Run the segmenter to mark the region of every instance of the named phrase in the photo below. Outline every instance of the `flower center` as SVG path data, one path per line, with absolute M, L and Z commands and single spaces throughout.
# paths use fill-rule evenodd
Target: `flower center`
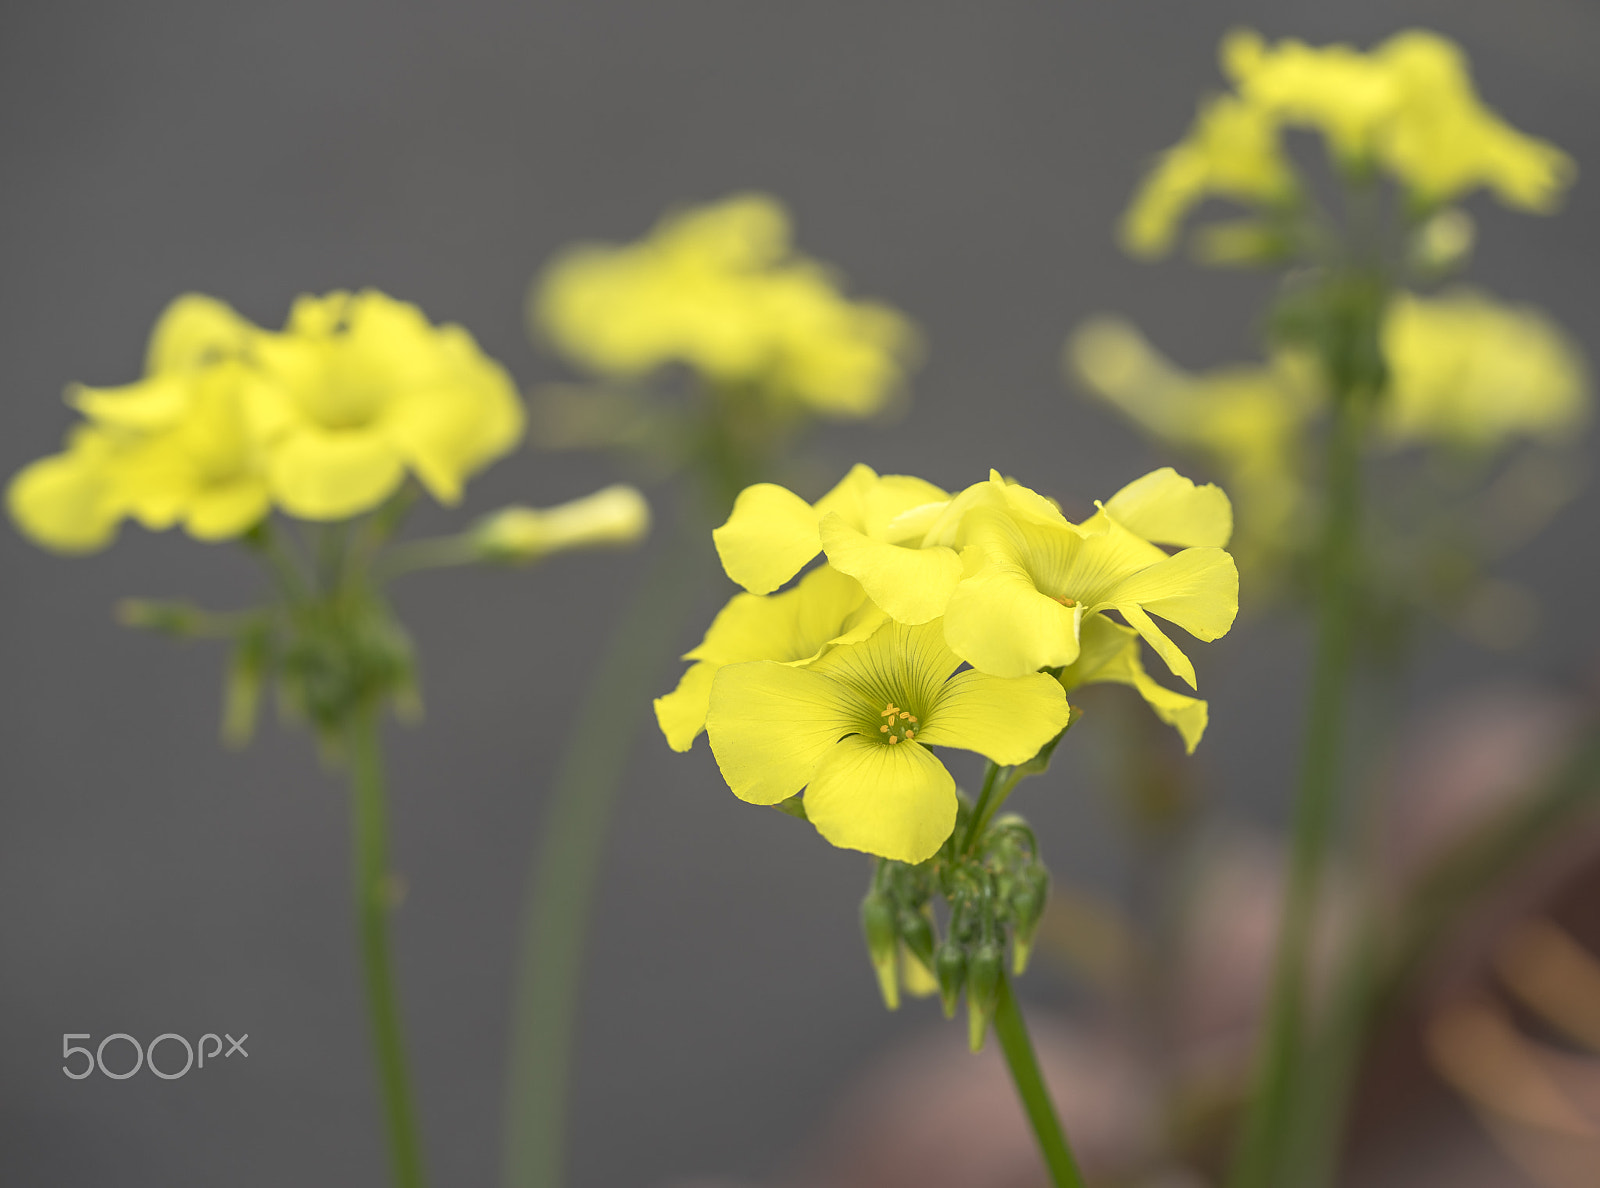
M 1077 605 L 1077 601 L 1073 598 L 1062 595 L 1052 596 L 1052 598 L 1066 608 L 1072 608 Z
M 879 727 L 880 734 L 886 744 L 897 744 L 903 741 L 913 741 L 918 723 L 917 717 L 898 707 L 891 700 L 879 716 L 885 721 Z

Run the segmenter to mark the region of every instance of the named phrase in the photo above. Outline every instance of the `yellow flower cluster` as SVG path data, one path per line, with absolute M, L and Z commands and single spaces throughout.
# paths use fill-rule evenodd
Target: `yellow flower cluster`
M 108 545 L 122 519 L 131 517 L 154 531 L 181 524 L 199 540 L 236 538 L 262 520 L 274 506 L 305 520 L 340 520 L 371 509 L 395 493 L 409 472 L 441 502 L 455 503 L 467 477 L 515 446 L 523 431 L 523 409 L 511 379 L 459 325 L 432 326 L 416 307 L 373 291 L 298 298 L 281 333 L 258 328 L 221 302 L 198 294 L 179 297 L 162 314 L 150 338 L 145 379 L 119 388 L 74 387 L 67 398 L 85 419 L 71 431 L 65 451 L 32 463 L 14 477 L 6 494 L 10 514 L 28 537 L 59 552 L 89 552 Z
M 750 392 L 781 406 L 796 406 L 830 418 L 862 418 L 877 412 L 899 389 L 916 349 L 916 332 L 902 315 L 883 304 L 846 299 L 829 269 L 792 251 L 788 216 L 775 198 L 747 194 L 667 215 L 645 239 L 625 246 L 589 245 L 572 248 L 552 264 L 537 285 L 530 306 L 537 329 L 572 360 L 604 377 L 629 381 L 671 364 L 687 365 L 720 390 Z
M 1066 367 L 1089 389 L 1163 443 L 1208 457 L 1239 501 L 1240 531 L 1235 550 L 1248 565 L 1269 563 L 1303 536 L 1309 496 L 1304 480 L 1312 424 L 1325 413 L 1328 399 L 1313 361 L 1305 353 L 1280 349 L 1267 364 L 1226 366 L 1203 374 L 1186 373 L 1161 355 L 1135 327 L 1119 319 L 1098 317 L 1078 328 L 1067 345 Z M 1580 349 L 1550 318 L 1532 307 L 1508 305 L 1464 287 L 1431 297 L 1399 292 L 1385 310 L 1380 338 L 1389 378 L 1374 424 L 1374 444 L 1392 449 L 1421 445 L 1461 452 L 1488 453 L 1523 438 L 1553 443 L 1576 434 L 1592 413 L 1589 374 Z
M 1431 31 L 1400 32 L 1366 53 L 1342 44 L 1314 47 L 1290 38 L 1271 46 L 1253 31 L 1234 31 L 1221 43 L 1222 66 L 1236 91 L 1206 101 L 1187 137 L 1160 157 L 1125 216 L 1122 239 L 1131 252 L 1152 257 L 1168 250 L 1185 213 L 1203 198 L 1214 195 L 1269 209 L 1292 204 L 1301 189 L 1281 142 L 1284 129 L 1303 128 L 1322 134 L 1336 163 L 1351 173 L 1384 170 L 1403 187 L 1415 208 L 1428 209 L 1454 201 L 1483 186 L 1509 206 L 1539 212 L 1550 210 L 1575 172 L 1570 158 L 1555 146 L 1517 131 L 1483 103 L 1476 94 L 1465 55 L 1455 43 Z
M 1023 764 L 1068 725 L 1067 691 L 1092 681 L 1132 685 L 1193 749 L 1206 725 L 1206 703 L 1165 688 L 1146 674 L 1139 652 L 1142 638 L 1185 683 L 1195 686 L 1194 666 L 1151 616 L 1163 618 L 1205 641 L 1226 633 L 1237 612 L 1237 572 L 1225 546 L 1231 533 L 1232 509 L 1224 493 L 1160 469 L 1125 487 L 1082 523 L 1069 522 L 1053 502 L 996 474 L 953 495 L 912 476 L 881 476 L 860 464 L 815 505 L 771 483 L 748 487 L 714 538 L 728 576 L 745 588 L 717 616 L 675 692 L 656 700 L 657 718 L 672 748 L 687 751 L 703 728 L 731 790 L 751 803 L 775 804 L 804 791 L 805 814 L 831 843 L 907 862 L 923 862 L 950 836 L 958 806 L 953 778 L 928 747 L 970 749 L 1001 765 Z M 821 553 L 826 559 L 791 588 L 775 594 Z

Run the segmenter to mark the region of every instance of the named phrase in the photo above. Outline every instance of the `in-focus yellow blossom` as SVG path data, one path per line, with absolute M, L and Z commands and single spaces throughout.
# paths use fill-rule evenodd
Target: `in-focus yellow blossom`
M 1150 619 L 1155 613 L 1208 642 L 1227 632 L 1237 614 L 1238 578 L 1233 560 L 1222 547 L 1231 532 L 1231 506 L 1215 486 L 1198 487 L 1167 468 L 1129 484 L 1083 524 L 1050 524 L 1018 518 L 991 507 L 976 508 L 967 518 L 966 574 L 950 597 L 944 621 L 950 647 L 978 670 L 1006 677 L 1072 664 L 1078 657 L 1083 619 L 1113 609 L 1147 641 L 1173 672 L 1193 688 L 1196 679 L 1191 661 Z M 1189 547 L 1171 556 L 1157 546 L 1156 541 Z
M 556 552 L 636 543 L 647 535 L 651 520 L 650 508 L 642 493 L 632 485 L 616 484 L 576 500 L 550 508 L 506 507 L 480 521 L 470 532 L 477 550 L 489 559 L 521 563 L 537 560 Z
M 591 245 L 574 248 L 555 261 L 536 285 L 531 312 L 538 329 L 574 361 L 604 377 L 634 380 L 668 364 L 686 364 L 723 392 L 745 390 L 781 406 L 797 406 L 828 417 L 859 418 L 878 412 L 898 389 L 916 352 L 916 332 L 901 314 L 882 304 L 845 298 L 831 270 L 792 251 L 788 216 L 777 200 L 761 194 L 746 194 L 667 215 L 646 238 L 627 246 Z
M 1267 365 L 1234 365 L 1197 375 L 1181 370 L 1154 349 L 1136 327 L 1119 318 L 1097 317 L 1080 326 L 1068 340 L 1065 361 L 1069 373 L 1157 440 L 1179 449 L 1196 451 L 1217 467 L 1234 499 L 1239 519 L 1233 550 L 1245 568 L 1272 564 L 1274 556 L 1291 545 L 1305 524 L 1309 495 L 1303 479 L 1309 464 L 1307 438 L 1309 423 L 1321 414 L 1326 402 L 1311 359 L 1301 354 L 1280 351 Z
M 1124 245 L 1137 256 L 1158 256 L 1169 250 L 1183 216 L 1197 203 L 1211 195 L 1260 206 L 1282 206 L 1293 202 L 1300 189 L 1279 144 L 1279 123 L 1269 112 L 1230 96 L 1218 96 L 1205 102 L 1186 138 L 1163 153 L 1140 186 L 1124 218 L 1121 231 Z
M 681 658 L 693 662 L 674 691 L 653 702 L 659 724 L 671 748 L 686 752 L 704 728 L 713 677 L 726 664 L 765 660 L 805 667 L 833 645 L 863 640 L 882 623 L 884 615 L 868 601 L 858 582 L 825 565 L 811 571 L 792 589 L 766 597 L 740 592 L 719 613 L 700 644 Z
M 1434 443 L 1475 451 L 1489 450 L 1517 436 L 1554 441 L 1571 435 L 1583 426 L 1590 414 L 1589 376 L 1580 351 L 1550 319 L 1533 307 L 1506 305 L 1467 289 L 1431 298 L 1402 293 L 1390 305 L 1383 324 L 1382 344 L 1390 375 L 1389 391 L 1380 406 L 1380 431 L 1395 444 Z
M 263 375 L 284 395 L 265 431 L 272 440 L 268 474 L 274 500 L 291 515 L 310 520 L 339 520 L 374 508 L 397 489 L 409 471 L 442 503 L 458 502 L 465 479 L 517 445 L 525 418 L 514 384 L 503 368 L 483 354 L 467 330 L 455 325 L 433 326 L 415 306 L 369 290 L 297 299 L 283 333 L 263 337 L 255 347 Z
M 1061 670 L 1059 679 L 1068 693 L 1085 684 L 1114 683 L 1131 686 L 1142 696 L 1160 720 L 1174 727 L 1183 739 L 1187 752 L 1193 753 L 1209 723 L 1207 702 L 1163 687 L 1146 673 L 1140 654 L 1140 638 L 1134 630 L 1113 622 L 1102 615 L 1091 615 L 1084 619 L 1080 633 L 1078 659 Z
M 1000 764 L 1022 764 L 1067 726 L 1070 715 L 1061 683 L 1042 673 L 1007 680 L 973 670 L 957 671 L 962 661 L 945 644 L 943 623 L 935 620 L 915 627 L 887 621 L 865 641 L 834 647 L 805 668 L 769 661 L 726 665 L 714 675 L 706 727 L 718 765 L 736 796 L 755 804 L 776 804 L 804 790 L 806 815 L 832 844 L 914 864 L 931 857 L 951 833 L 958 809 L 953 777 L 928 747 L 953 747 L 975 751 Z

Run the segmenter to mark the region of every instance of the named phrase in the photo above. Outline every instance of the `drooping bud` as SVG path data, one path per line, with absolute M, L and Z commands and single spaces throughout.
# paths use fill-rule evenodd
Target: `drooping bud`
M 917 957 L 907 944 L 902 941 L 900 956 L 901 983 L 904 990 L 915 998 L 927 998 L 938 991 L 938 983 L 930 966 Z
M 862 899 L 861 918 L 863 934 L 887 1009 L 896 1010 L 899 1005 L 898 952 L 899 941 L 895 921 L 895 910 L 891 899 L 875 890 Z
M 486 560 L 515 564 L 535 561 L 555 552 L 580 548 L 635 544 L 650 530 L 650 509 L 642 494 L 631 485 L 615 484 L 591 495 L 546 510 L 512 505 L 481 519 L 469 534 L 475 550 Z
M 934 961 L 935 939 L 931 921 L 926 913 L 906 908 L 899 913 L 898 922 L 899 933 L 909 950 L 926 968 L 931 969 Z
M 1023 871 L 1011 893 L 1010 904 L 1013 921 L 1013 974 L 1018 977 L 1025 972 L 1031 955 L 1034 940 L 1048 900 L 1049 874 L 1042 864 L 1034 863 Z
M 952 939 L 947 939 L 936 952 L 934 962 L 934 972 L 937 982 L 944 1015 L 948 1019 L 954 1016 L 965 980 L 967 963 L 964 949 Z
M 1001 980 L 1004 975 L 1004 955 L 1001 945 L 992 940 L 986 939 L 980 943 L 973 953 L 968 965 L 966 990 L 968 1007 L 969 1047 L 975 1053 L 981 1051 L 989 1024 L 992 1020 L 998 999 Z

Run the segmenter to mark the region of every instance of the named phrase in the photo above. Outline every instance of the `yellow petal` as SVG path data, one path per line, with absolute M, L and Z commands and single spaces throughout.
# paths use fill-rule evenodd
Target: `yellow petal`
M 380 434 L 365 431 L 329 432 L 303 427 L 278 444 L 269 463 L 269 483 L 280 505 L 291 515 L 310 520 L 342 519 L 375 508 L 398 487 L 405 473 L 398 453 Z
M 1079 660 L 1061 672 L 1060 682 L 1068 692 L 1087 683 L 1117 683 L 1132 686 L 1150 706 L 1159 719 L 1178 730 L 1188 752 L 1193 753 L 1208 724 L 1207 702 L 1167 689 L 1148 676 L 1139 654 L 1139 638 L 1136 632 L 1096 614 L 1085 618 L 1081 632 L 1082 651 Z
M 748 487 L 739 494 L 729 519 L 712 533 L 715 545 L 727 576 L 753 594 L 767 594 L 787 582 L 821 550 L 816 511 L 801 498 L 782 486 L 764 483 Z
M 659 726 L 672 750 L 686 753 L 705 726 L 713 680 L 721 664 L 701 662 L 691 666 L 683 675 L 674 691 L 655 700 L 653 704 Z
M 826 565 L 809 572 L 793 590 L 765 597 L 747 594 L 735 595 L 717 616 L 700 644 L 683 658 L 714 661 L 722 664 L 760 659 L 786 662 L 809 661 L 848 628 L 855 629 L 858 624 L 847 622 L 866 599 L 859 583 Z
M 831 566 L 858 580 L 872 601 L 897 621 L 913 625 L 928 622 L 944 613 L 945 606 L 962 575 L 962 563 L 954 550 L 940 546 L 922 549 L 874 540 L 851 526 L 835 513 L 824 516 L 820 525 L 820 538 Z
M 1184 551 L 1127 577 L 1102 594 L 1097 606 L 1115 606 L 1120 610 L 1130 603 L 1178 624 L 1199 639 L 1210 642 L 1229 631 L 1238 611 L 1238 572 L 1231 555 L 1219 548 L 1195 547 Z
M 958 584 L 948 603 L 944 619 L 946 639 L 956 654 L 980 671 L 997 677 L 1018 678 L 1045 668 L 1071 664 L 1079 654 L 1077 623 L 1084 610 L 1081 604 L 1071 609 L 1039 591 L 1020 564 L 995 559 Z
M 775 804 L 799 792 L 807 784 L 817 763 L 842 736 L 858 726 L 861 709 L 837 684 L 816 672 L 765 660 L 725 666 L 716 673 L 712 686 L 706 726 L 714 756 L 733 793 L 749 803 Z
M 68 389 L 67 402 L 90 419 L 109 428 L 144 433 L 166 430 L 176 424 L 191 408 L 194 396 L 194 384 L 188 375 L 160 375 L 128 385 L 108 388 L 92 388 L 80 385 Z
M 1069 709 L 1062 685 L 1048 674 L 1036 673 L 1016 679 L 1006 679 L 967 669 L 947 681 L 929 709 L 922 729 L 918 731 L 916 741 L 931 746 L 949 746 L 974 751 L 1001 765 L 1021 764 L 1029 759 L 1069 724 Z
M 945 680 L 962 664 L 960 659 L 945 643 L 942 622 L 936 620 L 912 627 L 889 619 L 864 642 L 830 649 L 813 663 L 810 670 L 824 674 L 856 693 L 867 722 L 874 726 L 879 722 L 875 716 L 889 701 L 912 708 L 932 706 Z
M 1183 547 L 1201 545 L 1222 547 L 1227 544 L 1232 532 L 1232 507 L 1225 493 L 1213 484 L 1199 486 L 1167 467 L 1152 472 L 1125 486 L 1104 504 L 1104 510 L 1129 530 L 1149 541 Z
M 8 511 L 19 529 L 35 543 L 58 552 L 72 554 L 89 553 L 103 548 L 113 540 L 120 517 L 101 452 L 92 441 L 79 440 L 68 451 L 33 461 L 14 476 L 5 492 Z
M 1156 625 L 1145 612 L 1136 605 L 1129 603 L 1116 608 L 1127 621 L 1164 661 L 1170 670 L 1192 688 L 1197 687 L 1195 672 L 1191 661 Z
M 185 525 L 190 534 L 202 541 L 221 541 L 235 538 L 259 523 L 270 512 L 270 497 L 265 483 L 258 478 L 241 478 L 230 483 L 199 489 L 190 500 L 185 517 Z
M 932 856 L 947 839 L 955 825 L 957 806 L 954 781 L 941 762 L 915 741 L 892 747 L 853 735 L 829 749 L 817 768 L 804 797 L 807 815 L 824 838 L 836 846 L 863 851 L 897 861 L 919 863 Z
M 147 352 L 146 371 L 151 375 L 188 369 L 212 360 L 242 352 L 252 339 L 263 332 L 222 301 L 202 294 L 190 293 L 175 298 L 162 313 L 152 332 Z

